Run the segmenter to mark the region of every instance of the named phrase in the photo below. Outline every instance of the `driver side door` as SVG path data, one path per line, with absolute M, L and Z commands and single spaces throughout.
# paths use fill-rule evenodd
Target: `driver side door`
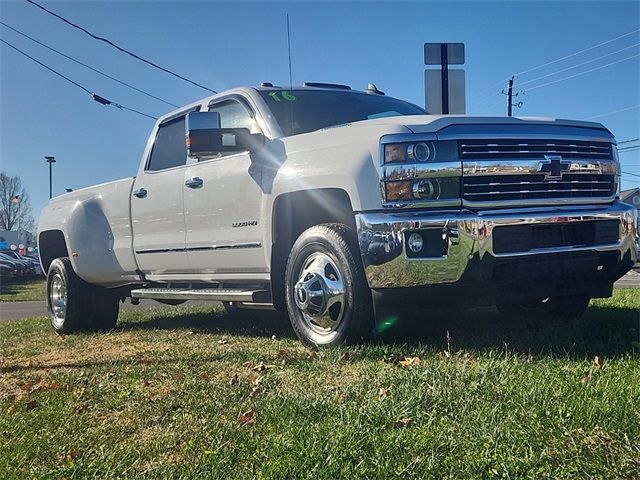
M 261 186 L 261 169 L 253 167 L 249 151 L 229 153 L 223 153 L 216 157 L 189 164 L 184 173 L 184 208 L 186 231 L 186 247 L 191 273 L 210 275 L 226 275 L 264 273 L 268 271 L 266 258 L 262 246 L 264 225 L 261 225 L 263 198 Z M 220 128 L 248 128 L 251 133 L 261 133 L 255 118 L 255 114 L 247 102 L 236 96 L 216 100 L 208 109 L 220 114 Z

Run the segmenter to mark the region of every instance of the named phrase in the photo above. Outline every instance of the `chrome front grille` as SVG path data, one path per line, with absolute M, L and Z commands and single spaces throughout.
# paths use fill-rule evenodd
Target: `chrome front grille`
M 612 144 L 607 142 L 566 140 L 502 139 L 483 139 L 479 140 L 461 140 L 458 144 L 461 161 L 477 159 L 498 159 L 502 158 L 519 159 L 542 159 L 546 155 L 560 155 L 564 159 L 587 159 L 612 160 Z
M 588 174 L 564 174 L 561 179 L 553 180 L 545 179 L 545 174 L 505 175 L 495 175 L 463 176 L 463 197 L 466 202 L 496 202 L 514 200 L 562 199 L 579 198 L 600 198 L 613 196 L 616 191 L 616 179 L 614 175 Z

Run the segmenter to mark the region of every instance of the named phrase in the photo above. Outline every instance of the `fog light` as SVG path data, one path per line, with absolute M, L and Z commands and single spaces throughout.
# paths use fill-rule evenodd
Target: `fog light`
M 408 247 L 412 253 L 418 253 L 422 250 L 423 246 L 423 241 L 422 237 L 419 233 L 411 233 L 407 241 Z

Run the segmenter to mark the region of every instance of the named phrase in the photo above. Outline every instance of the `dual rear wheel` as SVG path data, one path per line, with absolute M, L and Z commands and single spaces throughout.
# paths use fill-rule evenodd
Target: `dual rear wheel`
M 68 257 L 54 259 L 48 270 L 47 277 L 47 304 L 49 312 L 50 323 L 55 331 L 60 334 L 66 334 L 81 331 L 108 331 L 115 327 L 119 311 L 119 298 L 114 292 L 106 288 L 88 284 L 76 275 Z

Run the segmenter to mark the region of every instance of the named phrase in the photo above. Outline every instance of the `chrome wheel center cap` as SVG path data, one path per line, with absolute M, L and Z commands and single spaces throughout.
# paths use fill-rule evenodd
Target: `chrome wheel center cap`
M 335 330 L 342 319 L 345 305 L 345 289 L 342 279 L 342 275 L 331 258 L 323 253 L 317 252 L 310 255 L 305 262 L 297 282 L 294 286 L 294 298 L 296 305 L 303 314 L 306 323 L 319 333 L 326 334 Z

